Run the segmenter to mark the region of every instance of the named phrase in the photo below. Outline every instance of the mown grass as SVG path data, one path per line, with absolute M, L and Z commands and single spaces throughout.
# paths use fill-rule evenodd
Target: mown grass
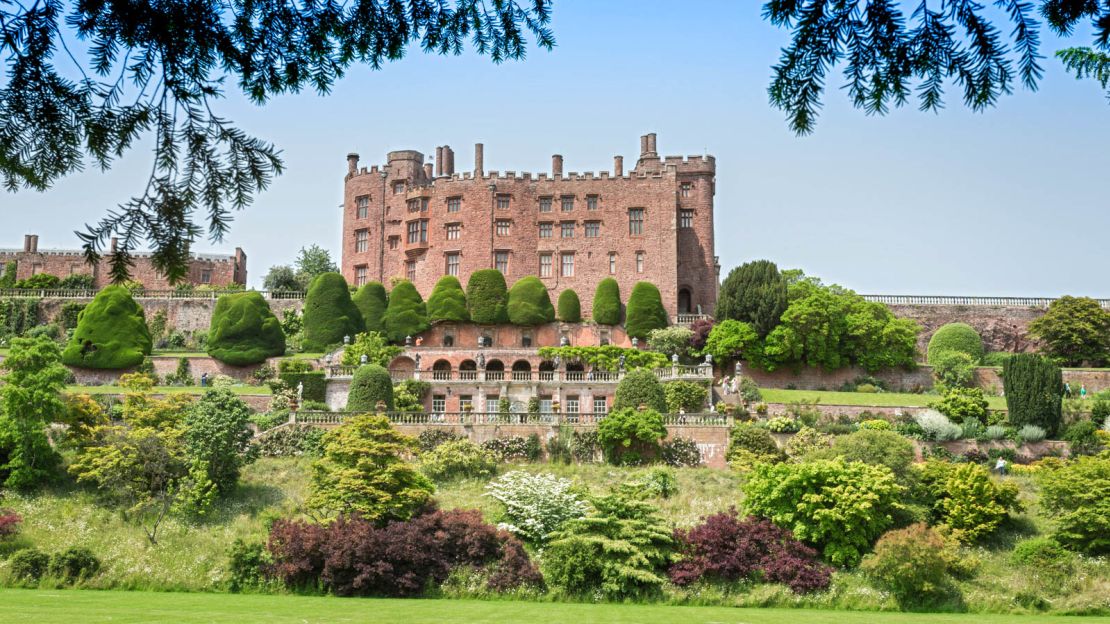
M 91 395 L 104 394 L 125 394 L 125 389 L 115 385 L 98 385 L 94 386 L 82 385 L 68 385 L 65 392 L 69 394 L 87 394 Z M 202 394 L 211 389 L 211 387 L 189 386 L 155 386 L 152 391 L 156 394 Z M 236 395 L 250 395 L 263 396 L 273 394 L 268 386 L 235 385 L 229 387 Z
M 937 401 L 940 397 L 936 395 L 924 394 L 884 392 L 874 393 L 778 389 L 761 388 L 763 402 L 776 403 L 787 403 L 799 401 L 817 401 L 824 405 L 840 405 L 890 407 L 925 407 L 931 402 Z M 990 409 L 1006 409 L 1005 397 L 997 396 L 986 396 Z

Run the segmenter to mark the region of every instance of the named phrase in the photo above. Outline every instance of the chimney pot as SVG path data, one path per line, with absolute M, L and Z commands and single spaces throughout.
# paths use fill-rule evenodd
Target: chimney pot
M 435 160 L 435 173 L 437 177 L 443 175 L 444 171 L 444 147 L 436 147 Z
M 31 250 L 33 253 L 37 253 L 38 249 L 39 235 L 36 234 L 31 236 L 31 246 L 32 246 Z
M 552 156 L 552 176 L 560 179 L 563 175 L 563 155 L 556 154 Z
M 623 156 L 618 155 L 614 157 L 614 177 L 623 177 Z
M 445 162 L 443 174 L 450 176 L 455 173 L 454 158 L 454 153 L 450 146 L 444 146 L 443 150 Z
M 348 169 L 348 175 L 355 175 L 357 171 L 359 159 L 359 155 L 356 153 L 350 153 L 347 155 Z
M 476 143 L 475 146 L 474 173 L 475 177 L 484 177 L 484 145 L 481 143 Z
M 33 235 L 25 234 L 24 240 L 23 251 L 28 253 L 32 251 L 32 245 Z

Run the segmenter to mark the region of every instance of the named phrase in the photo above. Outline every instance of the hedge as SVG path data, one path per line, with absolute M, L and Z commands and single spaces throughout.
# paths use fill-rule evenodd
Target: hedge
M 378 401 L 385 402 L 385 411 L 394 411 L 393 384 L 389 372 L 383 367 L 376 365 L 370 364 L 361 367 L 356 370 L 351 380 L 346 411 L 357 412 L 378 412 Z
M 495 269 L 483 269 L 472 273 L 468 281 L 466 290 L 469 315 L 472 322 L 480 324 L 501 324 L 509 321 L 507 307 L 508 295 L 505 279 L 501 272 Z
M 950 323 L 942 326 L 932 335 L 927 348 L 927 360 L 928 364 L 934 364 L 942 352 L 949 351 L 955 351 L 968 354 L 978 363 L 984 355 L 984 350 L 982 340 L 978 332 L 968 324 L 962 323 Z
M 434 287 L 427 302 L 427 314 L 429 322 L 442 321 L 449 321 L 464 322 L 469 320 L 466 296 L 457 277 L 450 275 L 446 275 L 439 280 Z
M 568 323 L 576 323 L 581 322 L 581 306 L 579 298 L 576 292 L 572 289 L 566 289 L 560 293 L 557 304 L 558 320 Z
M 365 284 L 357 290 L 352 299 L 362 315 L 366 331 L 385 332 L 382 320 L 388 303 L 388 297 L 384 285 L 379 282 L 373 281 Z
M 621 305 L 619 285 L 614 278 L 604 278 L 597 286 L 592 306 L 592 318 L 595 323 L 606 325 L 619 325 L 621 320 Z
M 652 330 L 667 327 L 669 323 L 668 315 L 662 303 L 660 292 L 656 286 L 648 282 L 641 281 L 634 285 L 628 304 L 625 325 L 628 336 L 645 339 Z
M 1062 413 L 1063 382 L 1061 369 L 1049 359 L 1039 355 L 1022 353 L 1011 356 L 1004 362 L 1002 374 L 1009 421 L 1015 427 L 1019 428 L 1025 425 L 1034 425 L 1043 428 L 1049 437 L 1055 435 L 1060 428 Z
M 283 355 L 286 347 L 285 337 L 280 323 L 261 294 L 256 291 L 252 291 L 219 296 L 212 317 L 207 342 L 207 351 L 210 356 L 224 363 L 239 366 L 261 363 L 268 358 Z
M 301 403 L 311 401 L 326 402 L 326 389 L 327 383 L 325 371 L 308 371 L 306 372 L 287 372 L 279 373 L 279 379 L 295 391 L 299 385 L 303 383 L 303 390 L 301 396 Z
M 546 287 L 539 278 L 532 276 L 526 276 L 517 281 L 509 291 L 508 306 L 509 321 L 515 325 L 522 326 L 534 326 L 555 321 L 555 311 L 550 300 Z
M 360 312 L 351 299 L 348 286 L 342 275 L 333 271 L 316 276 L 309 288 L 304 305 L 304 331 L 303 350 L 311 352 L 319 352 L 342 343 L 345 336 L 352 337 L 365 330 L 365 324 Z
M 79 315 L 76 329 L 62 355 L 63 362 L 70 366 L 100 369 L 123 369 L 138 366 L 152 350 L 152 339 L 146 323 L 143 308 L 133 299 L 129 290 L 121 286 L 113 286 L 103 288 Z
M 653 372 L 649 370 L 642 369 L 628 372 L 618 384 L 614 394 L 613 411 L 627 408 L 638 409 L 642 403 L 649 409 L 664 413 L 668 411 L 664 388 L 662 384 Z
M 0 339 L 22 336 L 25 332 L 38 324 L 38 299 L 14 299 L 0 299 Z
M 383 317 L 383 323 L 387 339 L 398 344 L 403 343 L 407 337 L 417 335 L 428 329 L 429 325 L 426 307 L 423 300 L 413 284 L 407 280 L 401 280 L 395 284 L 390 294 L 388 306 Z

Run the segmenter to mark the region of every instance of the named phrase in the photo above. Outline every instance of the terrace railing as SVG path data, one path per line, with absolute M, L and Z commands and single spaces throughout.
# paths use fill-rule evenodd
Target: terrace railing
M 862 295 L 866 300 L 889 305 L 930 305 L 975 306 L 1020 307 L 1047 308 L 1056 298 L 1022 297 L 993 297 L 971 296 L 946 296 L 886 295 Z M 1097 299 L 1102 308 L 1110 309 L 1110 299 Z
M 210 300 L 216 299 L 221 295 L 245 292 L 241 290 L 188 290 L 166 289 L 137 289 L 132 291 L 133 297 L 140 299 Z M 34 298 L 89 299 L 94 298 L 99 291 L 87 289 L 0 289 L 0 298 Z M 299 300 L 304 299 L 306 293 L 293 291 L 258 291 L 265 299 L 274 300 Z
M 673 324 L 683 326 L 688 326 L 699 320 L 713 320 L 713 316 L 708 314 L 688 313 L 680 313 L 675 316 L 673 320 Z
M 625 376 L 623 372 L 596 371 L 488 370 L 429 369 L 416 371 L 408 369 L 391 369 L 390 376 L 396 382 L 413 379 L 446 383 L 502 382 L 577 383 L 590 383 L 607 384 L 619 382 Z M 662 380 L 684 380 L 707 381 L 713 379 L 711 366 L 703 365 L 678 365 L 654 370 L 655 375 Z M 325 368 L 328 378 L 350 378 L 358 366 L 332 365 Z
M 528 424 L 595 426 L 606 417 L 606 413 L 551 412 L 533 413 L 468 412 L 391 412 L 384 414 L 394 425 L 495 425 Z M 664 415 L 664 425 L 671 427 L 694 426 L 725 427 L 731 425 L 730 418 L 722 413 L 705 413 L 677 414 Z M 363 412 L 337 412 L 299 411 L 291 415 L 290 424 L 323 425 L 338 425 Z

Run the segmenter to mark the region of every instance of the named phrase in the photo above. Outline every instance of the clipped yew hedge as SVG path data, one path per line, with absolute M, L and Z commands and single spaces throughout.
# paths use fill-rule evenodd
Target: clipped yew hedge
M 143 309 L 132 297 L 129 290 L 121 286 L 110 286 L 101 290 L 79 315 L 76 328 L 62 355 L 63 362 L 70 366 L 99 369 L 124 369 L 138 366 L 151 351 L 153 345 Z
M 327 383 L 325 371 L 307 371 L 303 372 L 285 372 L 279 373 L 279 379 L 295 391 L 301 385 L 302 393 L 301 397 L 302 403 L 309 401 L 326 402 L 326 389 Z
M 431 293 L 427 302 L 427 314 L 429 322 L 444 321 L 464 322 L 469 320 L 469 314 L 467 308 L 467 298 L 457 277 L 446 275 L 438 280 Z
M 568 323 L 576 323 L 581 322 L 582 318 L 581 313 L 581 306 L 579 298 L 576 292 L 572 289 L 564 289 L 559 296 L 557 306 L 557 312 L 558 320 Z
M 428 329 L 429 323 L 425 303 L 413 284 L 407 280 L 401 280 L 395 284 L 390 294 L 388 307 L 383 318 L 383 323 L 387 339 L 398 344 L 403 343 L 408 336 L 414 336 Z
M 303 349 L 310 352 L 324 351 L 328 348 L 342 343 L 345 336 L 353 338 L 359 333 L 365 330 L 365 324 L 360 311 L 352 301 L 347 283 L 340 273 L 328 272 L 320 275 L 314 279 L 307 292 L 304 307 L 304 334 Z
M 263 363 L 267 358 L 284 355 L 286 343 L 279 319 L 274 315 L 265 299 L 256 291 L 239 293 L 223 295 L 218 298 L 212 317 L 207 342 L 207 351 L 210 356 L 224 363 L 240 366 Z
M 606 325 L 619 325 L 621 321 L 621 304 L 619 284 L 612 278 L 604 278 L 598 285 L 596 289 L 592 307 L 592 318 L 595 323 Z
M 645 339 L 652 330 L 667 327 L 669 323 L 668 315 L 663 305 L 660 292 L 656 286 L 648 282 L 641 281 L 636 283 L 632 290 L 627 307 L 625 327 L 627 334 L 631 337 Z
M 509 319 L 507 306 L 508 302 L 508 295 L 506 283 L 503 274 L 495 269 L 484 269 L 471 273 L 466 289 L 468 310 L 471 322 L 482 324 L 500 324 L 507 323 Z
M 352 299 L 362 315 L 366 331 L 382 333 L 384 331 L 383 318 L 388 302 L 387 292 L 383 284 L 379 282 L 373 281 L 365 284 L 358 289 Z
M 555 321 L 555 311 L 545 286 L 540 279 L 534 276 L 526 276 L 517 281 L 509 292 L 508 303 L 509 322 L 519 326 L 534 326 Z
M 939 328 L 930 339 L 927 349 L 927 363 L 935 364 L 941 354 L 950 351 L 960 352 L 971 356 L 976 364 L 980 361 L 984 354 L 983 342 L 979 333 L 972 327 L 965 323 L 948 323 Z
M 369 364 L 356 369 L 351 381 L 346 411 L 371 413 L 379 411 L 377 405 L 379 401 L 384 403 L 386 412 L 394 410 L 393 384 L 389 373 L 384 367 L 373 364 Z

